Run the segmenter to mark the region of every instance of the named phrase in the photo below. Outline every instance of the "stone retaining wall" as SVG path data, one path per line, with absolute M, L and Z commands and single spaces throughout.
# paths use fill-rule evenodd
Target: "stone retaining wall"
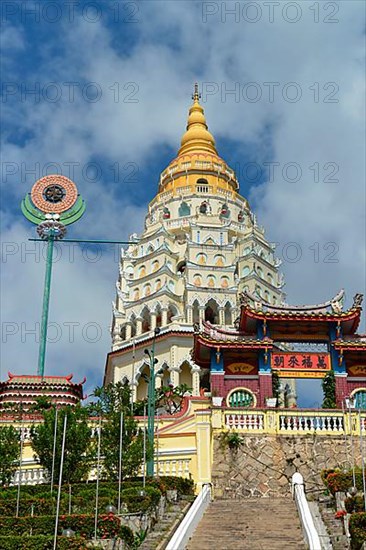
M 315 435 L 293 436 L 265 435 L 243 435 L 241 435 L 243 442 L 237 450 L 222 447 L 218 435 L 214 435 L 214 456 L 212 472 L 212 480 L 215 497 L 224 498 L 239 498 L 255 496 L 277 496 L 289 494 L 292 474 L 296 471 L 300 472 L 304 478 L 306 491 L 309 498 L 316 496 L 325 489 L 320 477 L 321 469 L 336 467 L 351 467 L 352 453 L 349 438 L 346 443 L 344 437 L 338 436 L 319 436 Z M 356 463 L 360 464 L 360 451 L 359 438 L 354 437 L 354 450 Z

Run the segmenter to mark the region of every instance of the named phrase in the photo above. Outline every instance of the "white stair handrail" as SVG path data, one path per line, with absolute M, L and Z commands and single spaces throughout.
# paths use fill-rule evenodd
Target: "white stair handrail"
M 292 475 L 292 492 L 298 511 L 300 519 L 307 542 L 309 550 L 322 550 L 320 539 L 317 531 L 314 522 L 305 494 L 303 477 L 298 471 Z
M 211 489 L 210 484 L 205 484 L 198 495 L 169 542 L 165 550 L 184 550 L 195 529 L 201 520 L 203 515 L 211 500 Z

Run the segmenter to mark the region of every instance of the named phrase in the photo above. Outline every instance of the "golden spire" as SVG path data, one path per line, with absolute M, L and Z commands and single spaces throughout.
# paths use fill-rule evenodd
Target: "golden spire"
M 208 130 L 204 113 L 204 110 L 199 102 L 201 95 L 198 90 L 198 84 L 196 83 L 194 88 L 194 92 L 192 96 L 193 101 L 193 105 L 190 107 L 186 132 L 183 136 L 181 142 L 181 147 L 178 153 L 178 156 L 195 151 L 198 152 L 209 152 L 217 155 L 214 138 Z

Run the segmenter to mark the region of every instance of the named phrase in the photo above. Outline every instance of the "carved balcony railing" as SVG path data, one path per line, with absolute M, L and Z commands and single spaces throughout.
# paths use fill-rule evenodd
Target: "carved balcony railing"
M 251 432 L 264 432 L 264 424 L 265 414 L 261 412 L 255 412 L 257 411 L 249 412 L 241 412 L 237 412 L 229 413 L 225 413 L 225 427 L 228 429 L 234 429 L 246 431 Z
M 254 432 L 266 434 L 295 435 L 315 434 L 320 435 L 348 435 L 352 432 L 355 436 L 366 433 L 366 412 L 359 413 L 358 411 L 353 410 L 351 414 L 340 411 L 284 410 L 279 409 L 275 410 L 243 409 L 228 408 L 220 412 L 223 414 L 221 425 L 223 429 L 236 430 L 250 433 Z
M 291 413 L 279 414 L 279 432 L 292 433 L 324 433 L 333 433 L 344 434 L 344 419 L 342 413 L 335 413 L 315 414 L 307 412 L 308 413 Z

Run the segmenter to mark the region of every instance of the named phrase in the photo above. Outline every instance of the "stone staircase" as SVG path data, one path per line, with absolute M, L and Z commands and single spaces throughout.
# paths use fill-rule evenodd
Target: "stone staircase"
M 236 500 L 216 500 L 211 502 L 200 523 L 189 542 L 185 550 L 305 550 L 306 548 L 295 504 L 290 495 L 288 497 L 276 498 L 252 498 Z
M 173 534 L 173 533 L 183 519 L 191 503 L 184 500 L 180 500 L 175 503 L 168 503 L 167 507 L 163 516 L 149 533 L 141 546 L 139 546 L 139 550 L 163 550 Z
M 321 515 L 329 535 L 333 550 L 346 550 L 350 548 L 350 543 L 348 538 L 343 532 L 343 523 L 340 519 L 335 519 L 335 511 L 334 507 L 328 507 L 322 503 L 320 506 Z

